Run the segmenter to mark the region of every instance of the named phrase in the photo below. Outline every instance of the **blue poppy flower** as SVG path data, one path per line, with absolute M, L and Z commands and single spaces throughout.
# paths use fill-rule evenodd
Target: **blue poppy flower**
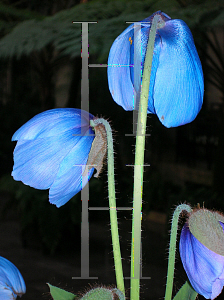
M 217 212 L 214 219 L 211 212 L 205 211 L 206 212 L 204 220 L 198 217 L 197 228 L 191 230 L 191 226 L 189 226 L 189 222 L 184 225 L 181 234 L 179 247 L 181 259 L 189 280 L 195 291 L 203 296 L 207 299 L 215 299 L 222 291 L 224 284 L 224 247 L 223 243 L 224 237 L 224 223 L 215 219 L 218 215 Z M 196 239 L 195 235 L 201 237 Z M 221 218 L 223 222 L 223 217 L 221 217 Z M 202 243 L 199 239 L 203 241 Z
M 14 151 L 14 165 L 12 175 L 14 179 L 37 189 L 49 189 L 49 202 L 59 207 L 63 205 L 68 201 L 84 187 L 93 174 L 93 168 L 84 176 L 83 169 L 86 165 L 88 157 L 95 135 L 90 125 L 89 121 L 93 119 L 93 115 L 79 109 L 65 108 L 55 109 L 46 111 L 35 116 L 16 131 L 12 138 L 12 141 L 18 141 Z
M 3 300 L 13 300 L 17 298 L 17 296 L 21 296 L 26 293 L 26 288 L 24 280 L 21 274 L 17 268 L 16 266 L 6 259 L 2 257 L 0 257 L 0 299 Z
M 110 50 L 108 61 L 108 83 L 111 94 L 115 102 L 120 105 L 126 110 L 131 110 L 138 109 L 141 87 L 141 73 L 143 74 L 144 63 L 149 34 L 153 17 L 159 14 L 164 25 L 157 29 L 153 57 L 148 100 L 148 113 L 156 114 L 164 126 L 169 127 L 179 126 L 190 122 L 194 120 L 201 108 L 203 100 L 204 86 L 203 74 L 200 60 L 194 44 L 193 38 L 189 28 L 184 21 L 176 19 L 172 19 L 163 12 L 159 11 L 139 23 L 139 26 L 134 28 L 134 24 L 130 25 L 123 33 L 116 38 Z

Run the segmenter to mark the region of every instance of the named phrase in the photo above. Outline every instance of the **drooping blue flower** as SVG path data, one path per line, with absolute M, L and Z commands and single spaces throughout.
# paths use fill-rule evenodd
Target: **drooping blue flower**
M 176 19 L 171 19 L 168 15 L 158 10 L 156 13 L 140 22 L 141 26 L 140 25 L 134 28 L 134 24 L 130 25 L 127 29 L 118 36 L 111 47 L 108 60 L 108 83 L 111 94 L 115 102 L 120 105 L 126 110 L 132 110 L 137 109 L 140 97 L 141 85 L 141 73 L 143 74 L 145 56 L 149 34 L 153 17 L 158 13 L 165 25 L 157 30 L 154 49 L 150 82 L 148 102 L 148 113 L 156 114 L 164 126 L 169 127 L 173 127 L 183 125 L 194 120 L 201 108 L 203 100 L 204 86 L 203 74 L 200 60 L 190 30 L 184 21 Z M 136 99 L 133 95 L 136 94 Z
M 204 209 L 205 213 L 202 217 L 203 210 L 200 217 L 198 214 L 198 217 L 197 223 L 189 225 L 189 220 L 184 226 L 181 233 L 179 249 L 182 262 L 190 282 L 195 291 L 203 296 L 207 299 L 215 299 L 222 291 L 224 284 L 224 247 L 223 243 L 224 239 L 224 223 L 218 220 L 220 219 L 224 221 L 223 217 L 219 217 L 220 215 L 216 213 L 210 212 Z M 195 235 L 201 237 L 196 239 Z
M 0 299 L 3 300 L 13 300 L 17 298 L 17 296 L 21 296 L 26 293 L 26 288 L 24 280 L 21 274 L 15 265 L 13 264 L 8 260 L 2 257 L 0 257 Z
M 18 141 L 14 151 L 14 165 L 12 175 L 14 179 L 37 189 L 49 189 L 49 202 L 59 207 L 63 205 L 68 201 L 84 187 L 93 174 L 94 169 L 89 170 L 88 174 L 83 174 L 88 158 L 89 153 L 95 136 L 94 132 L 90 126 L 89 121 L 93 119 L 93 116 L 87 112 L 79 109 L 65 108 L 59 108 L 46 111 L 35 116 L 16 131 L 12 138 L 12 141 Z

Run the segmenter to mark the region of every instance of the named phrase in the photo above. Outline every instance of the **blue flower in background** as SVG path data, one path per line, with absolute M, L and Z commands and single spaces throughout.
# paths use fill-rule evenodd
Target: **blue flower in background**
M 16 131 L 12 138 L 12 141 L 18 141 L 14 151 L 14 165 L 12 175 L 14 179 L 37 189 L 49 189 L 49 202 L 59 207 L 63 205 L 68 201 L 84 187 L 92 175 L 94 170 L 93 167 L 84 177 L 83 172 L 87 162 L 89 153 L 95 136 L 94 132 L 90 126 L 89 121 L 93 119 L 93 115 L 79 109 L 65 108 L 55 109 L 46 111 L 35 116 Z
M 137 109 L 140 97 L 141 85 L 141 72 L 143 75 L 143 70 L 148 39 L 152 20 L 155 14 L 159 14 L 165 23 L 163 27 L 157 29 L 154 50 L 150 82 L 148 102 L 148 113 L 156 114 L 164 126 L 169 127 L 179 126 L 190 122 L 194 120 L 201 108 L 203 100 L 204 86 L 203 74 L 200 60 L 198 56 L 190 30 L 184 21 L 176 19 L 172 19 L 163 12 L 159 11 L 151 16 L 143 20 L 141 26 L 140 25 L 134 29 L 134 24 L 130 25 L 123 33 L 116 38 L 110 50 L 108 61 L 108 78 L 109 88 L 114 101 L 120 105 L 126 110 L 130 110 Z M 136 101 L 133 95 L 136 94 Z
M 24 280 L 21 274 L 14 264 L 2 257 L 0 257 L 0 299 L 3 300 L 12 300 L 17 298 L 17 296 L 21 296 L 26 293 L 26 288 Z
M 191 284 L 195 291 L 203 296 L 207 299 L 215 299 L 221 292 L 223 288 L 224 284 L 224 256 L 217 253 L 211 250 L 200 242 L 191 232 L 187 223 L 183 227 L 181 234 L 180 241 L 179 249 L 180 247 L 180 254 L 183 265 L 188 277 Z M 221 222 L 219 223 L 224 231 L 224 224 Z M 213 233 L 215 236 L 215 231 Z

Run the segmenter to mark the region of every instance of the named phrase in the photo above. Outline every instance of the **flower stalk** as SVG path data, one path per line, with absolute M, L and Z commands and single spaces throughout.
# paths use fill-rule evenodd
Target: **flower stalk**
M 190 206 L 185 204 L 180 204 L 175 210 L 172 218 L 171 231 L 170 239 L 169 252 L 168 262 L 167 279 L 165 295 L 165 300 L 171 300 L 172 295 L 173 283 L 175 264 L 176 242 L 177 238 L 178 224 L 180 214 L 184 211 L 187 211 L 189 214 L 192 210 Z
M 107 136 L 107 148 L 108 154 L 107 152 L 108 172 L 108 192 L 109 200 L 110 216 L 111 232 L 113 249 L 115 269 L 117 287 L 125 296 L 125 290 L 122 264 L 120 246 L 118 228 L 117 212 L 116 207 L 115 187 L 114 168 L 114 155 L 113 142 L 112 131 L 109 123 L 106 119 L 98 118 L 90 121 L 90 125 L 94 127 L 102 123 L 105 127 Z
M 155 15 L 153 19 L 150 31 L 145 59 L 143 76 L 142 83 L 140 102 L 139 107 L 137 128 L 136 145 L 135 155 L 134 178 L 133 208 L 132 229 L 131 263 L 131 292 L 130 299 L 135 300 L 139 299 L 140 287 L 140 267 L 141 263 L 140 259 L 141 239 L 141 230 L 142 208 L 143 175 L 144 165 L 145 136 L 146 130 L 147 110 L 148 106 L 148 102 L 149 88 L 152 64 L 154 46 L 156 34 L 157 25 L 161 19 L 161 15 Z

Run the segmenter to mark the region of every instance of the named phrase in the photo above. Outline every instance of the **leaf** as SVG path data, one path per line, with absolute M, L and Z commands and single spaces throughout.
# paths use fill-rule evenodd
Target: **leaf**
M 50 289 L 50 291 L 51 295 L 54 300 L 74 300 L 76 297 L 77 296 L 73 294 L 57 287 L 53 286 L 48 283 L 47 283 Z
M 189 282 L 187 280 L 184 285 L 181 288 L 173 299 L 174 300 L 195 300 L 198 294 L 191 286 Z

